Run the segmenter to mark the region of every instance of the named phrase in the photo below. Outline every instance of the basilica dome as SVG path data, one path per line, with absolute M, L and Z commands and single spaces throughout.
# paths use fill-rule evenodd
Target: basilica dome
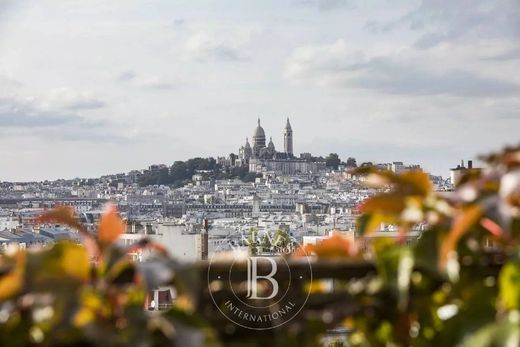
M 258 120 L 258 125 L 255 130 L 254 133 L 253 137 L 260 138 L 265 138 L 265 134 L 264 130 L 261 126 L 260 124 L 260 120 Z
M 266 138 L 264 130 L 261 126 L 260 123 L 260 119 L 258 119 L 258 125 L 255 130 L 254 132 L 253 139 L 253 149 L 256 154 L 258 154 L 260 149 L 265 148 L 266 146 Z

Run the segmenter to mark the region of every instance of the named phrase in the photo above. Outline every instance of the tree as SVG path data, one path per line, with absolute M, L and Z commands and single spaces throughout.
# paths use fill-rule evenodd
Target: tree
M 353 157 L 349 157 L 346 162 L 346 166 L 349 167 L 353 168 L 357 167 L 356 159 Z
M 231 162 L 231 166 L 234 166 L 237 158 L 239 157 L 236 154 L 232 153 L 230 153 L 229 156 Z
M 337 170 L 339 165 L 341 162 L 341 161 L 337 153 L 330 153 L 328 157 L 327 155 L 326 162 L 326 166 L 335 169 L 333 170 Z

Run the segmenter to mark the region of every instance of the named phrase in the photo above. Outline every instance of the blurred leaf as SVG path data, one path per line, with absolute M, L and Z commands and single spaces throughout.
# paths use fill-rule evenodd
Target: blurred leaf
M 39 216 L 36 222 L 39 223 L 57 223 L 66 225 L 77 230 L 81 233 L 82 238 L 82 242 L 85 246 L 89 254 L 90 258 L 95 259 L 99 256 L 99 251 L 98 246 L 92 236 L 83 225 L 82 225 L 77 217 L 73 208 L 68 206 L 59 206 L 45 212 Z
M 61 289 L 60 285 L 85 282 L 89 279 L 90 271 L 90 262 L 85 248 L 80 245 L 65 241 L 57 243 L 49 249 L 34 253 L 29 254 L 27 261 L 27 266 L 26 281 L 33 290 L 45 289 L 66 290 L 65 286 Z
M 114 285 L 120 285 L 133 283 L 135 278 L 135 272 L 134 262 L 130 259 L 126 257 L 122 257 L 110 267 L 105 277 Z
M 399 175 L 400 181 L 403 191 L 409 195 L 416 195 L 425 196 L 429 194 L 432 190 L 432 184 L 429 178 L 428 174 L 421 171 L 415 170 L 407 171 Z
M 495 302 L 495 297 L 496 289 L 482 285 L 481 277 L 479 276 L 479 280 L 461 284 L 461 290 L 458 303 L 460 305 L 458 313 L 446 320 L 439 326 L 440 330 L 439 339 L 435 341 L 438 346 L 453 346 L 461 343 L 465 343 L 466 339 L 485 326 L 494 322 L 496 317 Z
M 68 206 L 59 206 L 45 212 L 37 218 L 37 223 L 57 223 L 66 225 L 71 227 L 85 234 L 89 235 L 87 231 L 84 226 L 80 223 L 78 218 L 76 217 L 75 212 L 73 208 Z
M 14 256 L 14 264 L 11 270 L 7 273 L 1 276 L 0 277 L 0 302 L 9 298 L 19 292 L 22 287 L 23 283 L 23 279 L 24 269 L 26 261 L 26 253 L 23 251 L 18 251 Z
M 372 167 L 360 167 L 354 171 L 355 174 L 368 175 L 368 182 L 381 187 L 387 185 L 392 185 L 393 191 L 405 195 L 416 195 L 425 196 L 432 192 L 433 186 L 427 174 L 418 170 L 407 171 L 400 174 L 396 174 L 387 170 L 382 170 Z
M 410 286 L 411 274 L 413 270 L 414 263 L 414 259 L 413 255 L 411 251 L 408 247 L 403 247 L 400 253 L 399 258 L 397 278 L 397 286 L 399 295 L 398 298 L 398 309 L 403 312 L 407 307 L 409 299 L 409 290 Z
M 100 243 L 106 246 L 111 244 L 119 238 L 120 234 L 124 232 L 126 228 L 125 224 L 118 214 L 117 209 L 114 205 L 110 205 L 102 216 L 99 223 L 98 232 L 98 236 Z
M 427 270 L 430 275 L 434 275 L 438 272 L 439 256 L 439 252 L 440 248 L 439 244 L 439 240 L 442 230 L 438 227 L 434 227 L 426 231 L 421 234 L 414 247 L 414 258 L 417 266 L 422 270 Z
M 397 193 L 389 193 L 375 196 L 368 199 L 361 204 L 359 208 L 361 213 L 389 213 L 398 214 L 402 212 L 405 207 L 404 195 Z
M 520 309 L 520 264 L 516 262 L 508 262 L 501 270 L 499 277 L 500 299 L 501 304 L 507 309 Z
M 154 257 L 144 262 L 140 262 L 136 264 L 136 265 L 139 270 L 147 288 L 152 289 L 169 284 L 171 284 L 174 277 L 174 273 L 178 276 L 178 272 L 174 272 L 175 266 L 175 263 L 170 259 L 163 257 Z
M 126 253 L 131 254 L 129 253 L 134 253 L 141 250 L 152 250 L 164 254 L 162 255 L 167 255 L 168 253 L 167 249 L 162 245 L 147 238 L 143 238 L 136 243 L 131 245 L 126 248 Z
M 382 238 L 374 242 L 373 246 L 376 257 L 376 264 L 379 274 L 384 282 L 397 296 L 398 309 L 401 311 L 405 310 L 408 304 L 409 291 L 411 275 L 414 264 L 414 259 L 413 254 L 408 246 L 395 244 L 395 241 L 389 238 Z
M 349 240 L 338 234 L 334 234 L 334 235 L 318 243 L 312 248 L 315 254 L 320 258 L 343 258 L 350 257 L 356 254 L 355 244 Z
M 306 244 L 299 247 L 295 250 L 291 256 L 296 257 L 307 257 L 311 255 L 312 255 L 314 245 L 310 244 Z
M 482 215 L 483 211 L 479 205 L 471 205 L 460 212 L 456 217 L 450 231 L 442 241 L 440 253 L 440 261 L 439 265 L 441 269 L 445 268 L 451 252 L 455 251 L 457 244 L 461 237 L 465 235 L 470 229 L 473 226 L 478 222 Z
M 306 284 L 304 290 L 305 292 L 313 294 L 326 293 L 331 291 L 331 282 L 326 280 L 313 280 L 313 281 Z
M 520 326 L 516 323 L 504 321 L 486 325 L 466 338 L 463 342 L 457 345 L 460 347 L 483 347 L 520 346 Z
M 481 225 L 493 235 L 497 237 L 501 237 L 504 233 L 502 227 L 492 220 L 488 218 L 483 218 L 481 221 Z
M 399 221 L 397 216 L 393 215 L 378 213 L 367 213 L 361 215 L 358 219 L 358 229 L 361 235 L 369 235 L 375 232 L 379 231 L 382 223 L 386 223 L 391 224 L 397 223 Z

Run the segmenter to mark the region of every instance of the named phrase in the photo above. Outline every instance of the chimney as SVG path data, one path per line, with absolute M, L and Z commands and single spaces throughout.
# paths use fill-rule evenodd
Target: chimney
M 208 234 L 209 224 L 207 219 L 203 219 L 203 229 L 201 233 L 201 259 L 203 260 L 207 260 L 208 258 L 208 250 L 209 246 L 208 241 Z
M 468 163 L 468 169 L 472 169 L 472 160 L 468 160 L 467 165 Z

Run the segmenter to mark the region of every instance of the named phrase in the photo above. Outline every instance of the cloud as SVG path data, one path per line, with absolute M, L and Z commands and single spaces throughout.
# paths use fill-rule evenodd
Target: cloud
M 52 111 L 43 109 L 38 102 L 31 98 L 19 99 L 12 97 L 0 97 L 0 133 L 2 138 L 37 138 L 42 139 L 47 143 L 55 142 L 58 143 L 77 143 L 81 142 L 89 144 L 96 143 L 115 143 L 120 144 L 135 141 L 130 134 L 119 134 L 106 120 L 94 120 L 86 119 L 71 111 Z
M 520 7 L 516 0 L 499 0 L 495 1 L 479 0 L 452 1 L 448 0 L 433 1 L 423 0 L 419 6 L 411 11 L 400 20 L 412 29 L 418 28 L 424 32 L 423 36 L 416 43 L 417 48 L 430 48 L 440 43 L 471 39 L 483 39 L 502 38 L 506 37 L 516 40 L 520 37 Z
M 351 5 L 349 0 L 299 0 L 296 4 L 315 7 L 321 11 L 327 11 L 334 10 L 340 8 L 346 7 Z
M 99 109 L 106 106 L 105 102 L 94 96 L 91 92 L 85 91 L 79 91 L 68 88 L 57 88 L 55 89 L 51 89 L 41 102 L 41 106 L 47 109 L 70 110 L 74 111 Z
M 349 49 L 343 40 L 339 40 L 329 45 L 300 47 L 294 50 L 286 65 L 285 75 L 289 80 L 343 88 L 356 88 L 369 89 L 390 94 L 427 95 L 447 94 L 457 96 L 477 97 L 484 96 L 502 96 L 511 95 L 520 91 L 520 85 L 502 80 L 483 77 L 473 72 L 458 68 L 436 69 L 428 69 L 412 64 L 408 61 L 400 60 L 399 56 L 369 56 L 363 52 Z
M 408 30 L 418 36 L 415 41 L 414 47 L 418 49 L 429 49 L 444 43 L 459 44 L 465 44 L 482 40 L 509 40 L 518 44 L 520 36 L 520 7 L 517 0 L 498 0 L 494 1 L 482 0 L 461 0 L 457 1 L 447 0 L 422 0 L 419 4 L 411 8 L 404 8 L 402 14 L 390 16 L 373 17 L 366 21 L 364 28 L 372 34 L 383 34 L 395 31 L 402 35 L 406 34 L 402 30 Z
M 28 128 L 42 128 L 74 124 L 83 127 L 99 126 L 97 123 L 87 122 L 82 118 L 75 115 L 56 111 L 54 112 L 44 110 L 35 105 L 34 99 L 21 100 L 13 97 L 0 97 L 0 127 L 5 128 L 9 127 Z
M 501 80 L 481 77 L 474 73 L 469 71 L 458 69 L 451 69 L 439 72 L 429 71 L 390 60 L 386 58 L 375 58 L 362 66 L 364 73 L 359 76 L 352 79 L 353 84 L 363 88 L 372 89 L 394 94 L 406 94 L 425 95 L 448 94 L 458 96 L 474 97 L 497 96 L 505 96 L 514 94 L 520 92 L 520 85 Z
M 136 72 L 131 70 L 127 70 L 122 72 L 116 77 L 116 80 L 122 82 L 126 81 L 130 81 L 134 80 L 137 76 Z
M 239 48 L 240 44 L 231 38 L 229 36 L 227 40 L 219 39 L 202 31 L 200 31 L 191 35 L 185 40 L 183 48 L 183 55 L 185 59 L 199 61 L 201 62 L 214 60 L 221 61 L 241 61 L 249 59 Z
M 18 88 L 23 86 L 24 85 L 20 82 L 12 78 L 6 76 L 0 75 L 0 88 L 4 90 L 8 89 L 10 90 Z
M 482 58 L 482 60 L 499 61 L 520 60 L 520 46 L 515 48 L 504 51 L 492 54 Z
M 520 120 L 520 109 L 516 109 L 518 110 L 511 110 L 502 112 L 504 113 L 500 113 L 496 116 L 500 119 L 503 119 Z
M 153 75 L 141 75 L 132 70 L 126 70 L 119 74 L 116 78 L 117 82 L 127 83 L 134 87 L 147 89 L 166 90 L 173 89 L 177 86 L 175 84 L 168 81 L 161 77 Z

